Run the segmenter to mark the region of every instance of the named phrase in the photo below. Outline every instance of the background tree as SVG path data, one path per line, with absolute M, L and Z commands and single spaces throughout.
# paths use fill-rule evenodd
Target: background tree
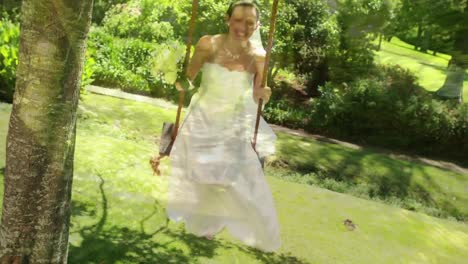
M 455 6 L 461 5 L 455 1 L 465 1 L 463 0 L 441 0 L 437 1 L 421 0 L 415 1 L 405 0 L 401 0 L 401 5 L 398 12 L 397 19 L 397 34 L 401 39 L 414 45 L 414 49 L 426 52 L 430 49 L 434 51 L 434 55 L 438 51 L 447 51 L 452 39 L 451 34 L 452 32 L 451 25 L 444 25 L 440 22 L 446 19 L 447 14 L 451 12 Z
M 435 21 L 439 26 L 449 28 L 453 41 L 451 42 L 452 46 L 449 48 L 449 52 L 452 56 L 451 60 L 448 66 L 448 71 L 446 79 L 443 86 L 439 89 L 438 94 L 443 97 L 453 98 L 463 100 L 462 96 L 463 92 L 463 83 L 465 76 L 465 72 L 468 66 L 468 1 L 464 0 L 453 0 L 451 3 L 450 8 L 445 10 L 445 12 Z
M 329 79 L 329 74 L 328 55 L 332 53 L 337 48 L 339 40 L 338 35 L 339 29 L 336 23 L 336 17 L 325 1 L 296 0 L 290 2 L 286 9 L 292 9 L 291 13 L 287 22 L 287 27 L 282 27 L 282 33 L 280 39 L 284 42 L 283 46 L 279 46 L 279 53 L 282 59 L 280 65 L 293 65 L 297 73 L 303 76 L 306 81 L 306 90 L 310 96 L 319 96 L 318 87 L 325 84 Z
M 66 263 L 67 257 L 71 190 L 72 184 L 76 123 L 76 112 L 88 30 L 91 22 L 92 0 L 79 1 L 69 0 L 24 0 L 22 4 L 19 61 L 15 91 L 7 141 L 7 149 L 2 216 L 0 235 L 0 263 Z
M 339 45 L 337 49 L 329 55 L 330 59 L 330 78 L 336 83 L 349 82 L 363 75 L 367 75 L 374 65 L 374 54 L 375 46 L 372 41 L 379 35 L 383 33 L 391 16 L 393 4 L 389 1 L 375 0 L 343 0 L 338 2 L 336 7 L 337 15 L 337 21 L 339 29 Z

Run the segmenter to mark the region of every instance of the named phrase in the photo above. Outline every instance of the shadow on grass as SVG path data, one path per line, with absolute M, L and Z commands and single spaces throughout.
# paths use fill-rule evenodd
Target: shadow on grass
M 325 183 L 329 179 L 352 186 L 357 186 L 364 183 L 365 192 L 370 197 L 376 197 L 386 200 L 396 197 L 401 200 L 403 207 L 409 210 L 418 210 L 411 201 L 416 201 L 429 208 L 436 209 L 433 216 L 440 217 L 452 216 L 462 221 L 468 217 L 467 212 L 464 212 L 459 201 L 463 201 L 464 198 L 448 192 L 438 183 L 434 181 L 434 175 L 429 175 L 426 171 L 424 165 L 414 161 L 408 161 L 398 160 L 363 149 L 344 148 L 326 141 L 315 141 L 315 145 L 319 144 L 318 148 L 307 144 L 297 144 L 297 139 L 291 136 L 280 135 L 282 139 L 278 157 L 282 163 L 286 163 L 290 170 L 296 171 L 305 177 L 315 177 L 321 182 Z M 412 179 L 414 172 L 418 172 L 424 179 L 416 182 Z M 337 186 L 338 190 L 333 189 L 333 184 L 330 188 L 335 191 L 343 190 L 343 186 Z M 344 191 L 351 193 L 351 189 Z M 310 172 L 313 176 L 307 176 Z
M 424 62 L 420 61 L 422 62 L 418 62 L 422 65 L 433 68 L 440 71 L 441 73 L 446 74 L 447 70 L 447 66 L 440 66 L 429 63 Z
M 422 52 L 418 50 L 414 49 L 414 46 L 409 47 L 395 42 L 385 42 L 388 44 L 394 45 L 412 52 L 418 53 L 426 55 L 430 55 L 434 57 L 440 58 L 448 61 L 448 59 L 439 55 L 440 54 L 433 55 L 432 53 L 426 52 Z
M 169 221 L 166 217 L 165 222 L 156 231 L 148 232 L 144 230 L 144 223 L 156 214 L 164 213 L 162 206 L 155 200 L 154 211 L 140 221 L 140 230 L 125 227 L 107 224 L 108 210 L 107 198 L 103 188 L 104 179 L 100 176 L 101 181 L 100 185 L 102 214 L 95 224 L 81 228 L 71 233 L 79 233 L 83 240 L 79 246 L 70 245 L 68 262 L 81 264 L 88 263 L 159 263 L 163 264 L 170 263 L 202 263 L 198 258 L 212 258 L 216 256 L 216 249 L 221 248 L 234 249 L 244 254 L 249 255 L 266 264 L 307 264 L 308 262 L 287 254 L 266 253 L 249 247 L 220 239 L 209 240 L 181 231 L 168 228 Z M 72 205 L 72 215 L 95 215 L 95 212 L 89 204 L 74 201 Z M 180 248 L 189 248 L 184 250 Z

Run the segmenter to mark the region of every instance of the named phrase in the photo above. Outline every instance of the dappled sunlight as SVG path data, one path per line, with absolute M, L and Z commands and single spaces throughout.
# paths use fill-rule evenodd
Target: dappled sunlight
M 167 0 L 55 1 L 47 6 L 39 1 L 5 0 L 0 5 L 0 210 L 0 262 L 7 264 L 28 262 L 109 263 L 244 264 L 324 264 L 465 263 L 468 258 L 468 161 L 464 155 L 468 150 L 468 51 L 466 44 L 468 31 L 467 0 L 240 0 Z
M 164 203 L 158 199 L 154 200 L 147 192 L 140 193 L 147 196 L 148 204 L 132 195 L 121 200 L 115 187 L 109 188 L 104 187 L 112 180 L 112 175 L 108 175 L 109 181 L 99 176 L 99 182 L 93 181 L 95 187 L 93 192 L 102 199 L 92 199 L 84 203 L 81 191 L 80 185 L 84 184 L 80 176 L 75 192 L 79 195 L 74 199 L 73 206 L 72 227 L 70 233 L 70 256 L 69 260 L 73 263 L 82 263 L 88 261 L 132 261 L 144 263 L 151 263 L 155 261 L 182 263 L 186 263 L 205 258 L 216 259 L 219 254 L 227 249 L 238 252 L 234 258 L 252 261 L 256 259 L 262 263 L 268 264 L 273 263 L 309 263 L 289 254 L 277 253 L 265 253 L 239 244 L 224 236 L 213 241 L 209 241 L 184 232 L 180 224 L 171 223 L 165 218 Z M 151 183 L 164 184 L 164 178 L 157 178 L 157 181 Z M 118 188 L 123 192 L 126 190 L 124 186 Z M 93 191 L 88 186 L 86 190 Z
M 420 162 L 416 159 L 403 159 L 397 155 L 389 155 L 368 149 L 359 149 L 351 148 L 338 144 L 327 144 L 322 141 L 316 141 L 312 138 L 303 138 L 278 132 L 278 153 L 277 157 L 291 169 L 305 174 L 310 173 L 320 174 L 325 173 L 337 181 L 353 184 L 358 184 L 365 182 L 372 185 L 373 191 L 369 194 L 383 198 L 395 196 L 402 199 L 409 198 L 424 202 L 426 205 L 443 209 L 459 217 L 463 217 L 467 210 L 465 202 L 468 198 L 463 187 L 467 185 L 468 178 L 466 174 L 449 171 Z M 448 175 L 442 178 L 438 175 Z
M 162 177 L 153 176 L 148 160 L 158 148 L 154 139 L 147 135 L 136 138 L 121 136 L 137 126 L 145 133 L 152 133 L 152 126 L 161 122 L 155 108 L 147 104 L 133 107 L 133 121 L 120 130 L 112 128 L 123 114 L 120 100 L 106 98 L 108 106 L 102 114 L 99 105 L 88 107 L 87 102 L 103 100 L 102 96 L 90 95 L 83 106 L 96 113 L 96 119 L 80 119 L 76 146 L 71 225 L 69 263 L 82 263 L 96 261 L 112 261 L 150 263 L 154 261 L 184 263 L 192 261 L 236 261 L 243 263 L 281 264 L 286 263 L 329 263 L 346 261 L 350 263 L 392 263 L 395 258 L 401 259 L 408 263 L 434 262 L 447 263 L 451 261 L 466 258 L 468 229 L 465 224 L 440 219 L 367 200 L 303 184 L 292 183 L 267 175 L 279 214 L 283 246 L 278 253 L 264 253 L 242 245 L 224 231 L 215 240 L 211 241 L 185 233 L 182 224 L 167 222 L 164 210 L 166 201 L 167 179 L 171 169 L 169 159 L 164 158 L 161 165 Z M 437 182 L 433 176 L 440 169 L 428 169 L 420 164 L 388 157 L 364 149 L 358 150 L 309 139 L 296 138 L 279 133 L 279 158 L 287 157 L 288 167 L 295 166 L 307 170 L 338 168 L 356 180 L 365 175 L 380 175 L 377 180 L 394 174 L 409 178 L 417 169 L 424 180 Z M 342 222 L 350 218 L 357 226 L 353 231 L 348 230 Z M 153 116 L 153 123 L 146 123 L 137 117 Z M 464 178 L 459 175 L 451 178 L 450 186 Z M 267 171 L 273 174 L 276 169 L 267 165 Z
M 461 254 L 463 251 L 464 258 L 468 257 L 468 230 L 467 226 L 461 223 L 445 220 L 441 220 L 433 217 L 421 215 L 401 209 L 400 211 L 395 219 L 400 222 L 404 223 L 410 227 L 406 232 L 414 232 L 408 238 L 409 245 L 413 245 L 415 240 L 419 240 L 418 245 L 426 247 L 428 251 L 432 251 L 434 256 L 427 256 L 430 254 L 425 254 L 425 257 L 431 259 L 431 261 L 437 261 L 434 257 L 446 259 L 447 262 L 453 254 Z
M 316 256 L 325 256 L 333 254 L 337 258 L 344 257 L 348 254 L 367 254 L 369 262 L 361 261 L 365 263 L 371 263 L 379 258 L 389 261 L 397 256 L 407 260 L 421 261 L 414 256 L 419 252 L 433 261 L 443 260 L 456 252 L 463 252 L 465 246 L 459 246 L 454 244 L 466 238 L 468 229 L 465 225 L 430 217 L 424 215 L 362 199 L 352 198 L 348 195 L 340 194 L 312 187 L 304 187 L 298 184 L 288 183 L 281 183 L 281 187 L 285 190 L 282 194 L 277 194 L 278 207 L 281 212 L 281 221 L 292 224 L 282 226 L 286 233 L 297 233 L 296 236 L 307 238 L 309 242 L 300 252 L 314 252 Z M 342 221 L 347 218 L 352 219 L 358 227 L 353 231 L 345 230 Z M 340 249 L 339 253 L 330 251 L 329 246 Z M 274 180 L 278 185 L 273 184 L 273 189 L 279 188 L 280 180 Z M 445 234 L 451 235 L 449 239 L 438 239 Z M 323 258 L 319 263 L 328 263 Z M 430 229 L 433 224 L 436 230 Z M 360 245 L 354 249 L 353 245 Z M 298 241 L 289 241 L 293 244 Z M 296 219 L 293 223 L 290 219 Z M 327 244 L 333 242 L 333 246 Z M 440 247 L 445 248 L 442 252 Z M 300 204 L 298 208 L 293 207 Z M 332 237 L 332 241 L 327 240 Z
M 403 42 L 397 38 L 393 38 L 391 42 L 384 42 L 381 51 L 375 53 L 377 61 L 386 64 L 397 64 L 406 68 L 408 68 L 419 77 L 420 85 L 430 91 L 435 91 L 441 87 L 444 83 L 447 66 L 450 56 L 440 53 L 436 56 L 414 51 L 414 47 Z M 468 94 L 468 89 L 464 89 L 464 97 L 466 98 Z M 465 78 L 464 87 L 468 87 L 468 83 Z
M 88 85 L 86 90 L 118 98 L 122 98 L 133 101 L 142 103 L 146 103 L 168 110 L 172 110 L 177 108 L 174 105 L 174 104 L 162 99 L 158 98 L 153 98 L 146 96 L 135 94 L 128 93 L 123 91 L 119 89 L 104 89 L 101 87 L 92 85 Z

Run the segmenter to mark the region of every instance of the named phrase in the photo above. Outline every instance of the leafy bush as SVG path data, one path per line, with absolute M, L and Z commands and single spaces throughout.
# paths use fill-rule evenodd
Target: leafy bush
M 16 69 L 18 64 L 19 42 L 20 29 L 19 24 L 19 17 L 15 10 L 17 10 L 15 7 L 9 16 L 16 17 L 15 22 L 5 18 L 0 19 L 0 96 L 0 100 L 11 103 L 12 102 L 16 79 Z M 81 83 L 81 89 L 95 80 L 93 79 L 95 63 L 94 59 L 89 56 L 89 52 L 86 53 L 86 62 L 84 66 Z
M 174 34 L 172 26 L 168 21 L 161 21 L 161 17 L 170 9 L 166 7 L 157 5 L 162 1 L 140 1 L 131 1 L 125 4 L 118 4 L 112 7 L 107 13 L 102 23 L 105 31 L 113 36 L 121 38 L 137 38 L 144 41 L 155 42 L 159 42 L 174 38 Z
M 128 2 L 130 0 L 97 0 L 93 2 L 92 18 L 92 22 L 97 25 L 101 25 L 102 21 L 104 18 L 106 14 L 114 5 Z
M 308 119 L 307 120 L 308 115 L 307 111 L 305 107 L 302 108 L 292 104 L 285 100 L 274 100 L 272 99 L 265 107 L 262 113 L 265 118 L 268 122 L 273 123 L 291 128 L 302 128 L 306 126 Z
M 417 80 L 409 71 L 396 66 L 389 67 L 380 66 L 371 71 L 368 78 L 360 78 L 348 84 L 344 83 L 340 85 L 329 83 L 320 88 L 321 97 L 312 100 L 310 106 L 304 105 L 298 109 L 296 104 L 278 96 L 273 98 L 264 111 L 264 115 L 269 122 L 285 125 L 290 127 L 303 128 L 309 132 L 318 133 L 362 143 L 394 149 L 410 151 L 421 154 L 452 158 L 460 160 L 464 160 L 463 153 L 468 153 L 468 106 L 464 104 L 460 105 L 438 100 L 416 84 Z M 281 88 L 275 92 L 281 92 Z
M 86 88 L 86 86 L 93 83 L 95 79 L 93 78 L 95 73 L 96 65 L 96 64 L 95 60 L 91 57 L 90 58 L 89 52 L 86 52 L 85 58 L 85 62 L 84 67 L 82 72 L 80 89 L 80 93 L 85 92 Z
M 328 75 L 328 65 L 327 56 L 335 51 L 339 43 L 339 30 L 335 15 L 329 7 L 326 1 L 316 0 L 291 0 L 282 4 L 276 27 L 275 42 L 272 53 L 272 65 L 279 69 L 293 68 L 297 75 L 302 75 L 307 81 L 305 83 L 307 92 L 311 95 L 316 95 L 315 91 L 318 85 L 322 85 L 329 80 Z M 265 7 L 265 13 L 269 13 L 269 7 Z M 265 28 L 268 28 L 268 22 L 263 24 Z M 266 39 L 266 33 L 263 38 Z
M 0 21 L 0 88 L 0 100 L 8 102 L 12 102 L 16 79 L 16 68 L 18 64 L 19 33 L 19 24 L 13 22 L 3 17 Z
M 17 0 L 2 0 L 0 7 L 0 17 L 5 18 L 3 19 L 9 20 L 15 24 L 20 22 L 21 1 Z
M 339 26 L 339 47 L 329 54 L 330 66 L 330 78 L 334 83 L 349 82 L 366 75 L 373 69 L 373 51 L 375 48 L 372 42 L 376 35 L 382 32 L 391 15 L 392 7 L 390 1 L 372 0 L 343 0 L 337 7 L 337 22 Z
M 323 132 L 340 137 L 344 137 L 363 142 L 386 147 L 413 150 L 422 154 L 428 154 L 442 156 L 449 153 L 455 157 L 462 158 L 462 153 L 467 153 L 468 137 L 467 131 L 468 117 L 465 105 L 451 105 L 450 103 L 436 100 L 427 92 L 415 84 L 416 79 L 408 72 L 399 68 L 382 67 L 374 78 L 360 79 L 342 90 L 330 85 L 323 87 L 324 95 L 313 104 L 311 122 L 308 126 L 309 130 L 313 130 L 317 128 Z
M 156 44 L 132 38 L 122 39 L 109 35 L 103 28 L 93 27 L 90 32 L 88 46 L 90 56 L 96 61 L 94 84 L 117 88 L 130 92 L 175 100 L 176 96 L 176 92 L 172 85 L 175 79 L 170 77 L 171 72 L 177 71 L 179 66 L 184 49 L 183 45 L 177 41 L 167 41 L 162 44 Z M 163 54 L 174 54 L 172 62 L 166 58 L 163 58 Z

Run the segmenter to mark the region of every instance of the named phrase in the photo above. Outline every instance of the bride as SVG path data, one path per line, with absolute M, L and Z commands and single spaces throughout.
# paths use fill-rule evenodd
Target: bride
M 275 153 L 276 135 L 262 117 L 260 121 L 255 152 L 251 144 L 254 132 L 258 104 L 260 97 L 266 104 L 271 94 L 270 88 L 261 86 L 265 55 L 260 36 L 259 8 L 255 0 L 241 0 L 233 2 L 229 7 L 226 16 L 229 32 L 225 34 L 203 36 L 196 45 L 194 54 L 187 71 L 187 81 L 178 84 L 187 87 L 195 78 L 199 71 L 203 72 L 200 88 L 192 97 L 183 123 L 180 128 L 170 154 L 171 170 L 169 178 L 168 201 L 166 212 L 169 218 L 175 221 L 183 221 L 188 232 L 211 239 L 225 227 L 230 234 L 248 245 L 267 252 L 277 250 L 281 244 L 279 226 L 273 198 L 259 159 Z

